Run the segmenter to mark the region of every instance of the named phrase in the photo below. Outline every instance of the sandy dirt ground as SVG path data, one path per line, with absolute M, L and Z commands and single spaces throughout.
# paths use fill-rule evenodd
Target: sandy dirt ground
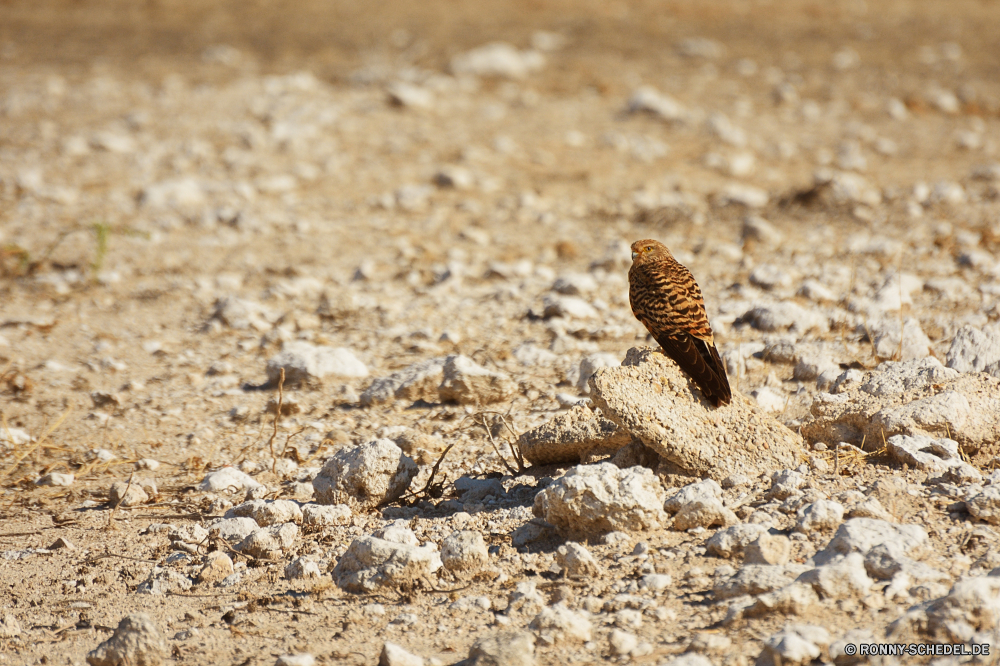
M 904 465 L 871 443 L 831 466 L 833 442 L 802 442 L 807 484 L 785 505 L 766 498 L 770 474 L 746 486 L 774 533 L 791 539 L 791 565 L 804 565 L 831 540 L 836 523 L 796 537 L 797 510 L 822 498 L 878 497 L 893 522 L 922 525 L 930 537 L 923 561 L 942 576 L 892 598 L 884 588 L 816 601 L 807 611 L 766 613 L 733 621 L 722 588 L 745 564 L 705 550 L 718 527 L 637 531 L 587 543 L 603 574 L 567 579 L 556 559 L 566 539 L 549 530 L 528 541 L 513 536 L 532 521 L 534 496 L 573 465 L 507 467 L 492 446 L 538 426 L 587 396 L 580 359 L 622 359 L 631 347 L 654 345 L 628 309 L 628 244 L 642 238 L 662 239 L 698 278 L 733 387 L 797 433 L 815 418 L 811 406 L 843 372 L 873 370 L 882 360 L 947 359 L 957 332 L 967 326 L 987 330 L 1000 319 L 1000 4 L 977 0 L 884 2 L 803 0 L 422 2 L 0 1 L 0 664 L 82 663 L 128 613 L 147 613 L 164 639 L 163 659 L 172 663 L 272 664 L 284 654 L 310 654 L 316 663 L 376 664 L 387 640 L 433 664 L 460 663 L 477 639 L 515 629 L 532 637 L 535 663 L 666 662 L 693 653 L 718 666 L 748 666 L 788 622 L 821 626 L 830 634 L 813 660 L 832 661 L 830 642 L 863 629 L 877 642 L 907 610 L 995 567 L 999 535 L 963 508 L 976 479 L 933 485 L 933 472 Z M 374 510 L 355 508 L 343 526 L 302 526 L 275 558 L 248 555 L 197 531 L 244 500 L 245 488 L 204 489 L 206 474 L 234 465 L 264 487 L 262 497 L 314 502 L 312 480 L 332 453 L 401 431 L 410 428 L 418 491 L 449 444 L 430 491 Z M 455 529 L 481 532 L 489 558 L 475 576 L 449 572 L 364 595 L 343 590 L 330 573 L 354 539 L 405 523 L 420 543 L 439 546 Z M 488 406 L 454 404 L 425 395 L 371 405 L 360 399 L 373 382 L 416 363 L 453 354 L 510 377 L 514 391 Z M 300 343 L 348 350 L 334 370 L 281 390 L 268 381 L 267 360 Z M 559 637 L 528 626 L 541 609 L 555 604 L 589 623 L 588 631 Z M 224 579 L 198 581 L 210 551 L 228 552 L 235 566 Z M 464 500 L 454 481 L 462 476 L 502 483 L 500 492 Z M 984 477 L 995 467 L 997 438 L 963 452 Z M 787 322 L 765 325 L 746 314 L 759 304 L 796 306 Z M 111 485 L 130 481 L 146 495 L 133 506 L 113 506 Z M 288 578 L 284 566 L 300 556 L 317 563 L 319 577 Z M 538 609 L 518 610 L 525 582 L 536 592 Z M 650 573 L 671 576 L 664 590 L 638 584 Z M 724 490 L 726 505 L 748 501 L 736 484 Z M 983 612 L 1000 622 L 995 596 Z M 507 51 L 474 52 L 499 41 Z

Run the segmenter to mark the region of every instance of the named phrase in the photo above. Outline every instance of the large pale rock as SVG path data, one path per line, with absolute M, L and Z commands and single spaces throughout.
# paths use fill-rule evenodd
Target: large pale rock
M 965 374 L 949 379 L 953 372 L 930 358 L 895 364 L 884 363 L 868 375 L 860 387 L 837 394 L 818 394 L 811 406 L 812 420 L 802 425 L 802 435 L 807 441 L 846 442 L 871 449 L 881 447 L 883 440 L 895 435 L 926 436 L 934 439 L 946 437 L 956 441 L 964 451 L 972 453 L 997 441 L 997 434 L 1000 430 L 1000 380 L 982 373 Z
M 517 389 L 517 384 L 505 373 L 490 370 L 477 364 L 471 359 L 462 355 L 447 356 L 443 369 L 443 380 L 439 389 L 440 401 L 464 404 L 487 404 L 501 401 L 513 395 Z
M 352 520 L 352 513 L 349 506 L 344 504 L 332 505 L 327 505 L 307 504 L 302 510 L 304 526 L 320 527 L 339 526 L 346 526 L 351 524 Z
M 794 573 L 781 566 L 753 565 L 744 565 L 731 577 L 716 584 L 713 591 L 717 599 L 726 599 L 743 595 L 756 595 L 780 589 L 792 583 L 795 577 Z
M 214 551 L 205 556 L 205 562 L 197 577 L 198 583 L 213 583 L 224 579 L 234 573 L 234 564 L 229 556 L 221 551 Z
M 597 560 L 584 545 L 570 541 L 557 548 L 556 561 L 566 576 L 570 578 L 584 578 L 598 576 L 602 570 Z
M 851 553 L 867 554 L 874 547 L 883 545 L 902 555 L 912 552 L 926 545 L 928 541 L 927 531 L 919 525 L 907 524 L 899 525 L 871 518 L 854 518 L 841 524 L 826 548 L 816 553 L 812 559 L 818 564 L 824 564 Z
M 811 585 L 822 598 L 829 599 L 842 599 L 867 595 L 874 583 L 868 575 L 865 566 L 864 556 L 860 553 L 855 552 L 805 572 L 798 577 L 797 582 Z
M 386 502 L 397 499 L 405 492 L 418 470 L 416 463 L 402 452 L 390 439 L 378 439 L 356 447 L 341 450 L 327 460 L 319 474 L 312 481 L 317 501 L 322 504 L 347 504 L 356 510 L 367 510 Z
M 987 487 L 981 492 L 966 500 L 966 506 L 970 514 L 979 519 L 994 525 L 1000 525 L 1000 487 L 992 485 Z
M 615 424 L 586 406 L 577 406 L 565 412 L 559 413 L 547 422 L 522 434 L 517 442 L 525 459 L 536 465 L 584 462 L 589 456 L 614 453 L 630 442 L 630 435 Z
M 478 638 L 471 647 L 466 662 L 469 666 L 534 666 L 535 637 L 531 632 L 512 630 Z
M 140 484 L 138 483 L 131 484 L 119 481 L 112 484 L 109 493 L 109 505 L 113 507 L 121 506 L 128 507 L 140 505 L 149 501 L 149 497 Z
M 257 559 L 277 560 L 291 549 L 299 532 L 297 525 L 292 522 L 280 525 L 273 525 L 259 529 L 252 533 L 232 548 L 236 551 L 247 554 Z
M 524 615 L 536 612 L 546 605 L 546 599 L 544 595 L 537 590 L 537 583 L 532 580 L 526 580 L 516 584 L 515 588 L 508 594 L 507 616 L 520 615 Z
M 209 536 L 218 537 L 230 542 L 239 542 L 261 527 L 253 518 L 247 517 L 238 517 L 228 518 L 224 517 L 210 521 L 205 526 Z M 202 540 L 197 538 L 196 542 Z
M 1000 326 L 988 326 L 981 329 L 970 326 L 965 326 L 957 332 L 947 354 L 947 366 L 962 373 L 979 372 L 985 372 L 994 376 L 1000 378 Z
M 645 85 L 635 90 L 628 101 L 626 109 L 627 113 L 646 113 L 670 122 L 679 122 L 687 118 L 688 112 L 679 102 L 651 86 Z
M 11 639 L 20 636 L 23 631 L 16 617 L 11 613 L 5 613 L 0 616 L 0 638 L 7 639 Z
M 266 370 L 269 382 L 276 386 L 282 369 L 285 374 L 285 386 L 294 386 L 302 383 L 318 381 L 326 377 L 364 378 L 369 374 L 366 366 L 348 348 L 317 346 L 304 341 L 296 340 L 284 344 L 282 351 L 267 362 Z
M 439 397 L 439 387 L 442 381 L 446 357 L 437 357 L 413 364 L 386 377 L 377 379 L 360 396 L 361 406 L 368 406 L 398 400 L 416 401 L 421 400 L 436 402 Z
M 337 585 L 346 591 L 356 593 L 372 593 L 383 587 L 392 587 L 429 577 L 443 565 L 435 544 L 416 546 L 388 541 L 374 537 L 366 536 L 354 540 L 339 560 L 332 574 Z
M 123 618 L 111 637 L 87 654 L 87 663 L 91 666 L 158 666 L 167 660 L 168 647 L 157 626 L 149 616 L 143 613 L 134 613 Z
M 301 523 L 303 519 L 302 511 L 297 503 L 289 500 L 269 500 L 257 499 L 247 501 L 232 508 L 226 513 L 226 517 L 250 517 L 261 527 L 290 522 Z
M 950 643 L 968 643 L 974 638 L 979 642 L 989 642 L 1000 622 L 1000 577 L 990 576 L 968 578 L 958 581 L 945 596 L 914 607 L 887 628 L 888 640 L 912 640 L 918 637 L 928 637 L 935 642 Z
M 136 590 L 137 594 L 160 596 L 178 590 L 184 591 L 191 588 L 192 582 L 190 578 L 176 571 L 154 566 L 146 580 L 139 584 Z
M 901 329 L 898 318 L 886 317 L 872 322 L 869 326 L 868 333 L 874 347 L 876 355 L 882 358 L 898 358 L 902 361 L 907 361 L 926 358 L 929 353 L 931 342 L 922 329 L 918 320 L 914 318 L 905 318 Z
M 909 390 L 958 378 L 960 373 L 944 366 L 934 356 L 921 359 L 902 362 L 883 362 L 873 372 L 866 374 L 859 388 L 865 393 L 878 397 L 890 396 Z
M 676 514 L 691 502 L 713 499 L 722 501 L 722 487 L 713 479 L 705 479 L 703 480 L 685 485 L 676 493 L 668 498 L 664 504 L 664 508 L 669 514 Z
M 758 657 L 755 666 L 800 666 L 811 663 L 825 654 L 832 639 L 827 630 L 818 626 L 797 624 L 788 626 L 784 629 L 766 639 L 764 648 Z
M 245 473 L 233 467 L 228 466 L 206 475 L 199 486 L 199 490 L 219 492 L 223 491 L 235 493 L 243 491 L 247 489 L 260 488 L 261 484 Z
M 947 574 L 924 563 L 916 561 L 901 554 L 898 550 L 886 544 L 882 544 L 874 547 L 866 553 L 864 562 L 867 572 L 874 578 L 882 580 L 891 580 L 903 573 L 913 583 L 950 581 Z
M 760 617 L 776 613 L 787 615 L 805 615 L 810 608 L 819 602 L 819 597 L 812 586 L 802 583 L 794 582 L 781 588 L 760 595 L 744 609 L 743 614 L 747 617 Z
M 720 530 L 707 541 L 706 546 L 708 553 L 723 558 L 732 558 L 741 556 L 747 547 L 767 532 L 767 527 L 757 524 L 738 524 Z
M 617 355 L 608 353 L 599 352 L 585 356 L 581 359 L 579 366 L 579 377 L 577 383 L 577 387 L 583 394 L 589 394 L 590 390 L 589 385 L 589 380 L 598 369 L 605 367 L 616 367 L 620 366 L 620 360 Z
M 318 564 L 309 557 L 298 557 L 285 566 L 284 571 L 284 575 L 286 579 L 291 580 L 314 578 L 319 578 L 321 574 Z
M 232 329 L 255 329 L 259 331 L 266 331 L 271 329 L 273 324 L 277 319 L 276 314 L 257 302 L 238 298 L 233 296 L 227 296 L 216 301 L 213 318 Z
M 487 479 L 479 479 L 466 476 L 462 476 L 455 480 L 453 485 L 460 496 L 462 502 L 476 502 L 483 501 L 486 497 L 502 498 L 506 496 L 506 491 L 502 482 L 498 479 L 493 478 Z
M 540 52 L 532 50 L 519 50 L 507 42 L 492 42 L 454 56 L 450 62 L 451 71 L 457 75 L 470 75 L 488 77 L 501 77 L 513 79 L 522 79 L 543 67 L 546 59 Z
M 571 610 L 561 602 L 543 609 L 534 619 L 529 626 L 543 643 L 551 645 L 566 642 L 585 642 L 591 640 L 592 634 L 592 626 L 590 620 L 582 613 Z
M 960 478 L 977 481 L 981 480 L 981 473 L 961 459 L 958 442 L 945 438 L 936 439 L 921 435 L 916 436 L 896 435 L 887 439 L 886 446 L 887 452 L 899 462 L 917 469 L 921 469 L 936 473 L 944 473 L 954 470 L 950 473 Z
M 785 565 L 790 557 L 791 547 L 790 540 L 786 536 L 778 534 L 773 535 L 764 531 L 756 540 L 746 546 L 744 550 L 744 564 Z
M 826 499 L 820 499 L 799 509 L 795 531 L 806 533 L 824 530 L 831 530 L 843 523 L 844 507 L 838 502 Z
M 807 309 L 791 301 L 779 301 L 779 302 L 759 304 L 749 310 L 736 320 L 736 324 L 748 324 L 759 331 L 772 332 L 789 330 L 795 332 L 803 333 L 813 330 L 824 332 L 828 330 L 829 324 L 827 318 L 815 311 Z
M 663 460 L 659 471 L 721 480 L 734 474 L 744 474 L 753 478 L 766 471 L 799 466 L 801 455 L 800 437 L 736 392 L 730 405 L 714 409 L 702 396 L 701 392 L 685 374 L 666 356 L 647 348 L 632 348 L 621 367 L 600 369 L 591 380 L 592 399 L 607 417 L 660 455 Z
M 410 653 L 402 647 L 387 640 L 384 645 L 379 659 L 378 666 L 425 666 L 425 660 L 420 656 Z
M 455 532 L 442 542 L 441 558 L 445 568 L 454 572 L 467 572 L 474 573 L 483 567 L 488 562 L 488 552 L 481 533 L 473 530 L 464 530 Z
M 682 531 L 699 527 L 729 526 L 738 523 L 738 518 L 732 511 L 724 506 L 719 499 L 711 498 L 696 500 L 685 505 L 674 517 L 673 529 Z
M 609 462 L 596 465 L 575 467 L 535 496 L 534 513 L 556 527 L 560 532 L 570 535 L 595 536 L 613 531 L 630 531 L 656 529 L 666 521 L 668 515 L 662 510 L 663 496 L 659 481 L 651 470 L 639 467 L 622 470 Z

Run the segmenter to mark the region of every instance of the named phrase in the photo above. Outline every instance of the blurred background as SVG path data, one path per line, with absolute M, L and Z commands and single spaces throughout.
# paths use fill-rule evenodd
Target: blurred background
M 625 281 L 631 240 L 660 238 L 696 273 L 724 349 L 763 349 L 767 336 L 813 337 L 838 364 L 869 364 L 899 354 L 903 314 L 918 324 L 915 355 L 943 354 L 961 323 L 981 325 L 998 317 L 1000 62 L 1000 3 L 988 0 L 928 1 L 799 0 L 422 2 L 5 0 L 0 5 L 0 270 L 5 307 L 59 311 L 85 298 L 125 319 L 129 308 L 165 322 L 206 322 L 220 299 L 237 294 L 272 304 L 276 315 L 259 319 L 240 348 L 259 357 L 295 336 L 356 345 L 372 369 L 387 370 L 454 347 L 498 362 L 529 338 L 559 354 L 623 353 L 645 334 L 630 315 Z M 787 322 L 767 327 L 744 316 L 760 301 L 798 304 Z M 769 381 L 792 393 L 803 388 L 787 371 Z M 887 326 L 881 351 L 871 348 L 874 320 Z M 558 305 L 562 296 L 589 298 L 586 308 Z

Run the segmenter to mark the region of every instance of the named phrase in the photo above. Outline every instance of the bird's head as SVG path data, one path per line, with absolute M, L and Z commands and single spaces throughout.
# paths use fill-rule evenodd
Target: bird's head
M 658 241 L 650 239 L 635 241 L 631 246 L 631 254 L 633 263 L 642 263 L 646 261 L 670 257 L 670 253 L 666 246 Z

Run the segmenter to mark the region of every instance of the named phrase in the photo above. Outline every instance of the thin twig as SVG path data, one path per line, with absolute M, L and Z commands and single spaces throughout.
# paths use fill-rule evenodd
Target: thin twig
M 328 438 L 324 438 L 317 447 L 316 451 L 311 454 L 302 464 L 305 465 L 317 457 L 327 444 L 333 444 L 337 443 Z
M 132 561 L 150 563 L 156 564 L 157 560 L 152 560 L 127 556 L 114 553 L 107 553 L 96 556 L 85 561 L 84 564 L 93 564 L 100 560 L 115 557 Z
M 423 579 L 428 585 L 428 591 L 441 594 L 450 594 L 456 592 L 463 591 L 469 588 L 473 585 L 473 582 L 468 583 L 467 585 L 449 590 L 443 590 L 435 588 L 431 582 L 425 576 Z
M 134 476 L 134 471 L 129 477 L 126 487 L 119 500 L 112 509 L 110 513 L 109 512 L 108 523 L 105 529 L 111 529 L 112 527 L 115 514 L 120 506 L 124 503 L 128 496 L 128 491 L 130 490 Z
M 486 431 L 491 444 L 504 467 L 509 471 L 512 476 L 516 475 L 517 473 L 506 460 L 500 452 L 497 446 L 493 435 L 491 429 L 486 421 L 485 416 L 481 416 L 482 421 L 482 425 Z
M 51 427 L 49 427 L 33 446 L 30 447 L 7 468 L 0 477 L 3 478 L 10 475 L 24 459 L 41 446 L 52 432 L 58 428 L 68 416 L 73 408 L 67 408 Z M 10 441 L 14 442 L 12 436 Z
M 435 476 L 437 473 L 441 464 L 448 453 L 456 444 L 452 443 L 444 450 L 439 458 L 432 468 L 431 473 L 423 488 L 415 493 L 409 493 L 410 496 L 415 498 L 425 493 L 431 486 Z
M 895 360 L 900 361 L 902 360 L 902 356 L 904 329 L 903 302 L 902 275 L 902 255 L 900 255 L 899 268 L 898 266 L 900 308 L 899 312 L 900 338 L 897 352 Z
M 278 389 L 279 395 L 277 407 L 274 420 L 273 432 L 269 440 L 268 444 L 272 460 L 272 474 L 276 473 L 276 460 L 274 452 L 273 443 L 277 435 L 279 422 L 281 417 L 283 402 L 283 384 L 285 380 L 285 370 L 281 367 L 279 376 Z
M 279 457 L 283 459 L 287 450 L 291 439 L 296 436 L 302 433 L 307 428 L 304 426 L 297 431 L 288 435 L 284 446 Z

